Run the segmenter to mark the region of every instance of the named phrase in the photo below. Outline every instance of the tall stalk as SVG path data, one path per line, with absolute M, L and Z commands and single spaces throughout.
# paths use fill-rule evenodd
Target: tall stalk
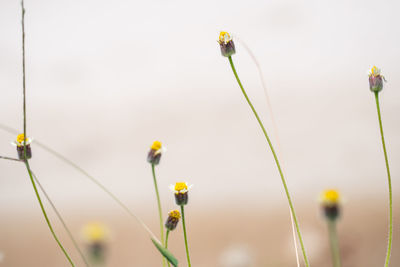
M 329 237 L 331 252 L 333 264 L 333 267 L 339 267 L 341 266 L 340 255 L 338 239 L 336 227 L 336 220 L 334 220 L 328 219 L 327 221 L 328 227 Z
M 164 228 L 162 214 L 162 210 L 160 198 L 159 193 L 156 176 L 155 171 L 155 165 L 153 164 L 151 164 L 152 168 L 152 172 L 154 184 L 157 200 L 158 209 L 159 217 L 160 231 L 161 239 L 161 243 L 164 247 L 165 244 L 164 239 Z M 166 266 L 166 261 L 164 257 L 162 257 L 163 262 L 163 266 Z
M 274 149 L 271 141 L 261 120 L 249 98 L 240 80 L 236 70 L 231 56 L 229 56 L 228 59 L 233 72 L 239 86 L 246 100 L 258 122 L 262 130 L 270 148 L 272 153 L 281 178 L 291 211 L 292 213 L 300 243 L 303 255 L 304 261 L 307 267 L 309 267 L 309 262 L 306 253 L 301 234 L 299 225 L 295 211 L 293 205 L 283 173 L 276 153 Z
M 187 259 L 188 265 L 188 267 L 191 267 L 191 263 L 190 259 L 188 243 L 187 238 L 186 226 L 185 219 L 184 209 L 184 205 L 181 205 L 181 209 L 182 223 L 184 235 L 185 246 Z
M 386 256 L 385 263 L 385 267 L 388 267 L 389 265 L 391 253 L 392 244 L 393 228 L 393 214 L 392 207 L 393 203 L 392 197 L 392 193 L 391 176 L 390 172 L 387 152 L 385 143 L 384 134 L 381 116 L 379 101 L 379 95 L 378 97 L 379 92 L 374 92 L 375 96 L 377 111 L 379 123 L 381 138 L 384 155 L 387 173 L 388 179 L 389 201 L 389 224 L 388 243 Z

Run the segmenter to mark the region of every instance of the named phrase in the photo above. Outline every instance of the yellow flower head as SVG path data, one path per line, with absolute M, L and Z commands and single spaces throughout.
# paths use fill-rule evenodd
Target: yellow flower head
M 340 195 L 338 191 L 333 189 L 329 189 L 322 192 L 321 199 L 321 203 L 324 205 L 332 206 L 337 205 L 340 203 Z
M 162 143 L 159 141 L 154 141 L 152 145 L 151 144 L 151 149 L 153 150 L 157 150 L 157 151 L 161 149 L 162 147 Z
M 107 227 L 103 224 L 99 222 L 92 222 L 87 224 L 86 224 L 83 229 L 83 234 L 86 241 L 91 243 L 94 242 L 105 242 L 108 237 L 108 231 Z
M 170 185 L 170 189 L 176 193 L 177 194 L 181 194 L 185 193 L 189 191 L 193 185 L 189 185 L 185 182 L 178 182 L 174 184 L 176 185 Z
M 380 69 L 375 66 L 373 66 L 370 71 L 368 75 L 371 76 L 376 77 L 381 75 L 381 69 Z
M 169 217 L 171 217 L 178 220 L 181 218 L 180 212 L 177 210 L 173 210 L 168 213 Z
M 19 143 L 23 143 L 21 142 L 26 141 L 26 139 L 23 133 L 18 135 L 16 141 Z
M 188 189 L 187 184 L 184 182 L 177 182 L 175 185 L 175 191 L 179 191 L 186 190 Z
M 221 31 L 219 37 L 219 43 L 223 43 L 226 44 L 230 41 L 232 40 L 232 39 L 229 33 L 227 32 Z
M 18 135 L 15 141 L 12 141 L 11 144 L 12 144 L 19 147 L 24 145 L 25 142 L 27 146 L 28 145 L 32 142 L 32 139 L 28 137 L 26 138 L 23 133 L 22 133 Z

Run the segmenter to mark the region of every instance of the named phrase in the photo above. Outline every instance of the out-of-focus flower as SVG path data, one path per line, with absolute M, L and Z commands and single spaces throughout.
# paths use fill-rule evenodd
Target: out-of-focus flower
M 170 189 L 174 192 L 176 204 L 180 206 L 185 205 L 188 203 L 188 192 L 192 187 L 194 185 L 189 185 L 185 182 L 178 182 L 174 185 L 170 185 Z
M 324 211 L 325 216 L 329 219 L 334 220 L 338 218 L 340 210 L 340 206 L 341 202 L 340 194 L 337 190 L 331 189 L 322 192 L 320 198 L 320 202 L 322 207 Z
M 160 141 L 154 141 L 150 148 L 150 150 L 147 157 L 147 161 L 152 164 L 157 165 L 159 164 L 161 157 L 161 156 L 166 150 L 166 149 L 162 144 Z
M 24 152 L 24 144 L 26 148 L 26 159 L 30 159 L 32 157 L 32 153 L 30 145 L 32 143 L 33 139 L 28 137 L 29 138 L 25 138 L 24 134 L 22 133 L 18 135 L 15 141 L 11 142 L 12 145 L 16 146 L 18 154 L 18 158 L 22 160 L 25 159 Z
M 97 222 L 90 222 L 85 225 L 83 229 L 83 234 L 86 241 L 86 242 L 90 243 L 95 242 L 105 242 L 108 238 L 108 233 L 109 235 L 108 229 L 103 223 Z
M 90 259 L 93 264 L 101 266 L 105 263 L 107 243 L 109 236 L 109 231 L 107 227 L 103 223 L 97 222 L 90 222 L 83 227 L 83 237 L 87 244 L 87 248 Z
M 387 82 L 386 81 L 385 78 L 382 74 L 381 76 L 381 69 L 380 69 L 375 66 L 373 66 L 369 72 L 368 74 L 369 80 L 370 90 L 373 92 L 380 92 L 383 88 L 383 81 Z
M 170 230 L 171 231 L 175 229 L 176 228 L 180 218 L 181 218 L 180 212 L 177 210 L 173 210 L 168 213 L 168 217 L 165 224 L 166 229 Z
M 219 37 L 218 43 L 220 44 L 221 52 L 222 55 L 226 57 L 229 57 L 235 54 L 235 46 L 233 41 L 229 33 L 227 32 L 221 31 Z

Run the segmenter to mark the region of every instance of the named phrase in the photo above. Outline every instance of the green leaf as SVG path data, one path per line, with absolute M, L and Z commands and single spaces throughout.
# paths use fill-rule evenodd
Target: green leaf
M 153 243 L 162 255 L 175 267 L 179 266 L 178 265 L 178 261 L 170 251 L 165 248 L 160 244 L 152 238 L 151 239 Z

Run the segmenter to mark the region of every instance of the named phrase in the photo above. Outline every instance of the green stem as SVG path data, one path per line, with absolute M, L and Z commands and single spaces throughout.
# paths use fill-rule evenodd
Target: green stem
M 188 267 L 191 267 L 191 263 L 190 260 L 188 244 L 187 237 L 186 227 L 184 211 L 184 205 L 181 205 L 182 224 L 183 227 L 184 237 L 186 252 L 187 259 L 188 263 Z
M 160 198 L 158 189 L 156 176 L 155 171 L 155 165 L 153 164 L 151 164 L 152 168 L 152 172 L 154 184 L 157 200 L 158 205 L 159 219 L 160 226 L 161 242 L 162 245 L 165 245 L 164 240 L 164 228 L 162 214 L 162 210 Z M 164 257 L 163 258 L 163 266 L 166 266 L 166 261 Z
M 392 241 L 393 229 L 393 222 L 392 201 L 392 193 L 391 176 L 389 166 L 388 157 L 386 149 L 385 141 L 380 109 L 378 92 L 375 92 L 375 97 L 378 116 L 381 137 L 384 154 L 386 167 L 387 171 L 388 180 L 389 198 L 389 231 L 388 244 L 386 258 L 385 263 L 385 267 L 388 267 L 389 265 L 390 258 L 391 254 Z
M 75 266 L 70 257 L 62 245 L 55 233 L 53 229 L 49 219 L 45 210 L 39 194 L 29 165 L 28 160 L 25 160 L 25 164 L 30 178 L 32 184 L 37 198 L 41 208 L 43 214 L 45 218 L 47 224 L 54 238 L 61 249 L 67 258 L 71 265 L 72 266 L 74 267 Z
M 168 240 L 170 231 L 168 228 L 166 232 L 165 244 L 165 248 L 168 249 Z M 170 264 L 168 260 L 167 263 L 168 267 L 170 267 Z
M 39 181 L 36 175 L 35 175 L 33 171 L 31 171 L 33 177 L 36 183 L 39 187 L 43 194 L 44 195 L 54 211 L 56 215 L 59 219 L 70 238 L 76 250 L 77 250 L 86 266 L 89 267 L 89 264 L 84 255 L 84 254 L 79 247 L 77 242 L 73 236 L 66 223 L 59 212 L 58 211 L 54 204 L 51 200 L 47 193 Z
M 331 251 L 333 264 L 333 267 L 339 267 L 341 266 L 340 255 L 338 240 L 337 232 L 336 227 L 336 221 L 334 220 L 329 219 L 327 220 L 328 224 L 328 228 L 330 244 Z
M 277 155 L 274 149 L 271 141 L 266 131 L 264 126 L 255 109 L 245 91 L 236 71 L 235 67 L 233 63 L 232 57 L 228 57 L 232 70 L 238 83 L 245 98 L 247 102 L 254 114 L 262 130 L 270 148 L 276 163 L 284 188 L 289 204 L 292 213 L 300 243 L 305 263 L 307 267 L 309 267 L 309 264 L 305 249 L 300 231 L 300 229 L 296 214 L 294 209 L 290 195 L 288 189 Z
M 64 253 L 71 265 L 71 266 L 75 266 L 70 257 L 58 239 L 53 229 L 49 220 L 46 212 L 43 205 L 39 194 L 32 175 L 27 158 L 26 142 L 27 138 L 26 131 L 27 133 L 26 126 L 26 88 L 25 55 L 25 25 L 24 21 L 25 15 L 24 1 L 22 0 L 21 1 L 22 19 L 21 23 L 22 27 L 22 56 L 23 78 L 22 76 L 23 84 L 23 122 L 24 142 L 23 140 L 24 148 L 24 161 L 32 184 L 37 198 L 44 216 L 48 226 L 54 238 Z

